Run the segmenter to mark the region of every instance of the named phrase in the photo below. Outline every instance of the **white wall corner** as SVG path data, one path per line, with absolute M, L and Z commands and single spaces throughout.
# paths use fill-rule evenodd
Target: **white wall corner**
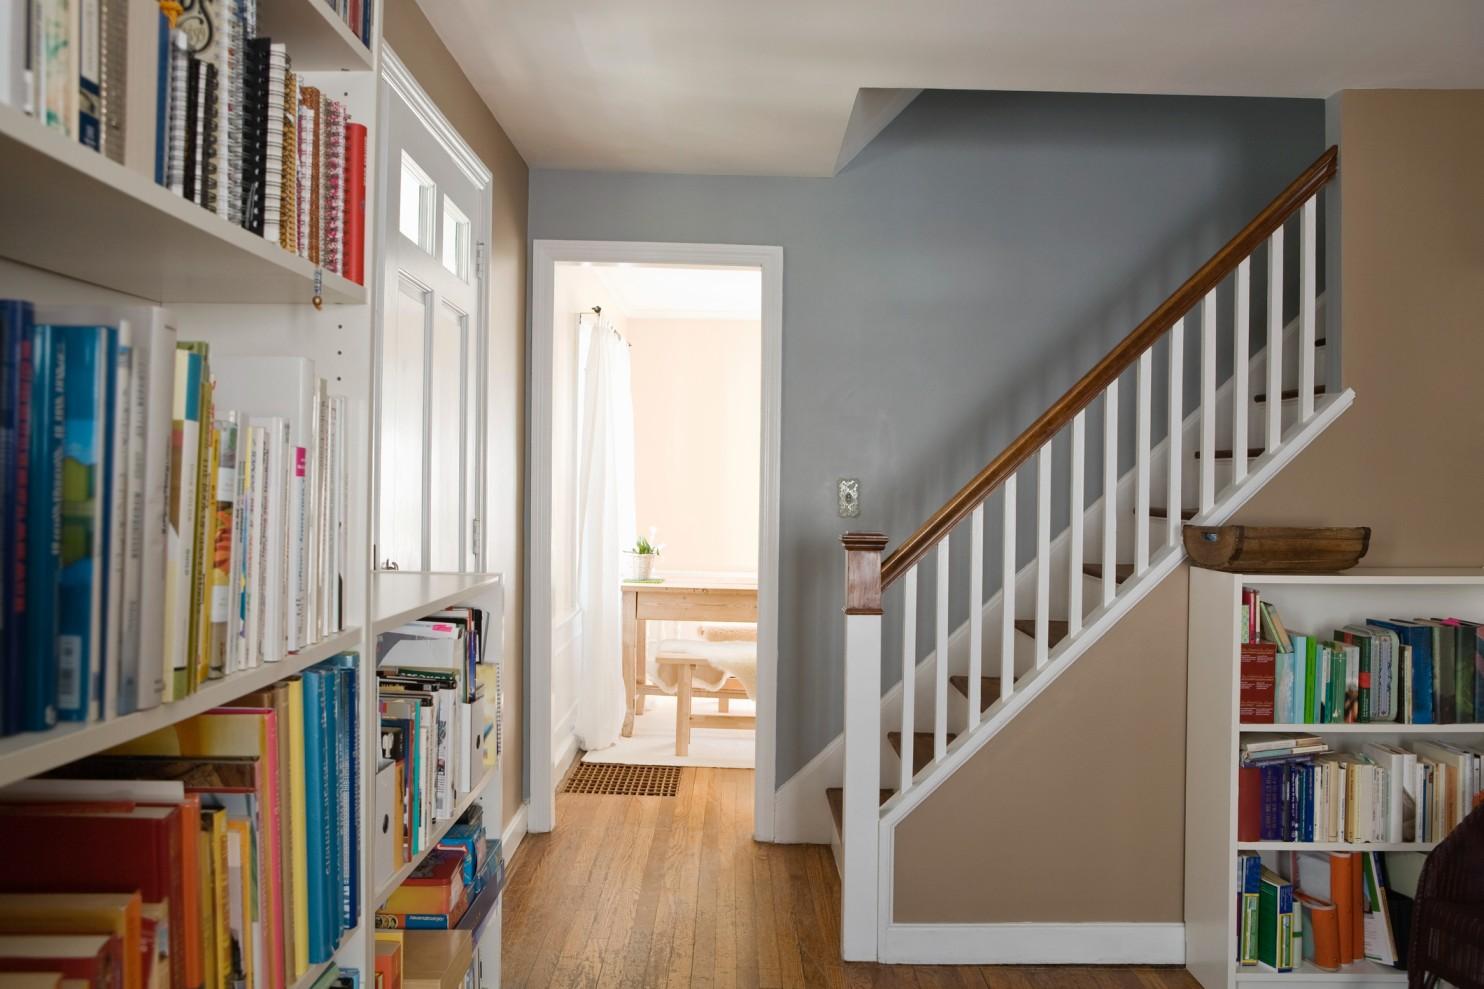
M 1185 961 L 1184 923 L 994 923 L 988 924 L 887 924 L 879 949 L 881 962 L 897 964 L 1143 964 L 1182 965 Z

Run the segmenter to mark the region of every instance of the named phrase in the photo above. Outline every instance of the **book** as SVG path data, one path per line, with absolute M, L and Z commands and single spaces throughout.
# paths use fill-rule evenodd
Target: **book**
M 1259 900 L 1261 889 L 1262 864 L 1260 855 L 1255 852 L 1240 852 L 1237 859 L 1238 919 L 1238 964 L 1245 966 L 1254 966 L 1258 963 L 1260 929 Z
M 1272 643 L 1248 642 L 1241 645 L 1240 698 L 1239 721 L 1248 724 L 1274 723 L 1276 646 Z
M 0 893 L 0 934 L 101 934 L 119 938 L 122 950 L 121 983 L 123 989 L 143 989 L 143 975 L 141 911 L 142 903 L 139 893 L 80 893 Z
M 1258 958 L 1261 963 L 1281 972 L 1292 971 L 1293 965 L 1291 954 L 1293 919 L 1293 888 L 1290 882 L 1271 869 L 1263 868 L 1261 872 L 1258 899 Z
M 0 665 L 3 688 L 0 692 L 0 733 L 11 734 L 24 728 L 27 669 L 27 602 L 28 574 L 27 568 L 30 476 L 29 457 L 32 414 L 35 408 L 32 398 L 33 378 L 32 359 L 34 308 L 29 301 L 0 299 L 0 496 L 0 562 L 0 607 L 3 611 L 0 638 L 7 661 Z
M 57 722 L 57 678 L 60 589 L 62 488 L 65 430 L 66 340 L 47 325 L 33 325 L 31 332 L 31 370 L 28 451 L 28 520 L 26 524 L 26 621 L 24 635 L 21 729 L 44 730 Z
M 367 130 L 364 124 L 350 122 L 345 127 L 345 191 L 342 259 L 344 276 L 357 284 L 364 284 Z
M 22 935 L 0 935 L 0 971 L 19 972 L 56 971 L 66 979 L 84 980 L 91 989 L 121 989 L 123 982 L 123 947 L 120 937 L 104 934 L 41 934 L 30 933 Z
M 1304 893 L 1295 895 L 1296 908 L 1302 908 L 1303 958 L 1323 971 L 1338 971 L 1340 966 L 1338 915 L 1333 904 Z

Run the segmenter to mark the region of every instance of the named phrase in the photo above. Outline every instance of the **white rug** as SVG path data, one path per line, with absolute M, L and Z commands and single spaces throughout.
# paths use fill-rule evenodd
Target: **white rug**
M 675 753 L 675 698 L 670 696 L 647 697 L 645 714 L 635 717 L 633 735 L 628 738 L 620 737 L 614 746 L 598 751 L 583 753 L 582 761 L 592 763 L 730 768 L 751 769 L 755 767 L 755 733 L 750 730 L 693 728 L 688 756 L 678 757 Z M 718 700 L 711 698 L 695 698 L 692 709 L 697 713 L 715 713 Z M 730 713 L 751 715 L 755 713 L 754 701 L 746 700 L 731 700 Z

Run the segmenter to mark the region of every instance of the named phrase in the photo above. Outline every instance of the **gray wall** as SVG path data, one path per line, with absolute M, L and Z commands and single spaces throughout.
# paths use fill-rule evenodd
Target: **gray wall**
M 780 244 L 784 250 L 784 331 L 778 781 L 787 780 L 841 730 L 842 562 L 838 536 L 847 529 L 885 531 L 894 546 L 977 471 L 1324 149 L 1324 104 L 1319 101 L 1087 95 L 926 92 L 840 175 L 829 179 L 665 175 L 532 170 L 528 227 L 531 238 Z M 848 524 L 834 515 L 834 486 L 839 477 L 862 478 L 862 515 Z M 1094 442 L 1101 425 L 1090 417 L 1087 437 Z M 992 568 L 986 591 L 997 588 L 997 568 Z M 985 559 L 999 560 L 993 537 Z

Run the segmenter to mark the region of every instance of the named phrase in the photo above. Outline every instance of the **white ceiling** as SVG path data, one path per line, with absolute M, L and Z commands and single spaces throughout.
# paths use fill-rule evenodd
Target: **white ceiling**
M 860 90 L 964 89 L 1324 97 L 1346 88 L 1484 88 L 1484 0 L 618 0 L 420 0 L 436 29 L 531 167 L 739 174 L 830 175 L 852 152 L 846 131 Z
M 585 264 L 602 282 L 614 305 L 629 319 L 739 319 L 761 320 L 761 270 L 754 268 L 728 267 L 689 267 L 673 265 Z

